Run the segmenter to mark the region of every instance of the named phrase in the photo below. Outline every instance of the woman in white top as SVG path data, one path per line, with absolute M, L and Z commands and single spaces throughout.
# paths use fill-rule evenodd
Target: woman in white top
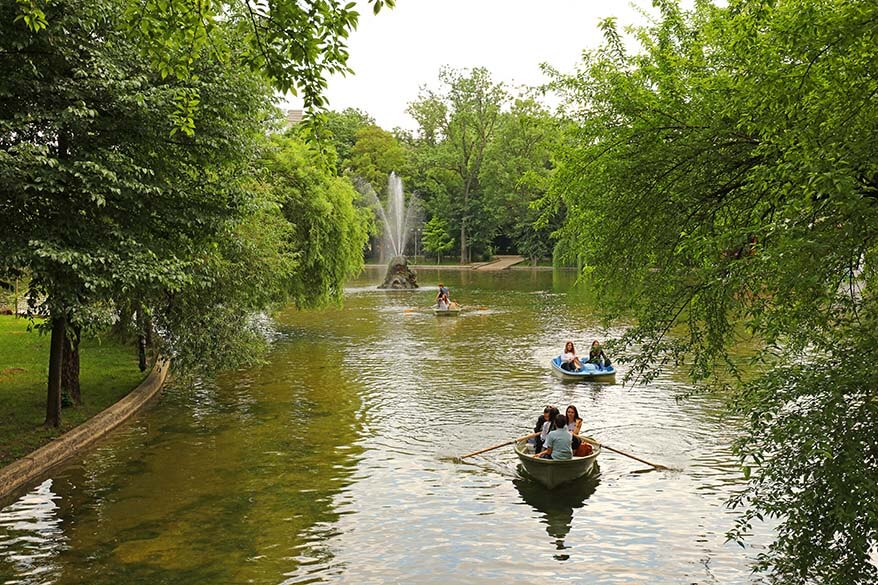
M 583 421 L 578 413 L 577 408 L 573 405 L 567 406 L 566 413 L 568 423 L 567 426 L 570 432 L 575 435 L 579 435 L 580 433 Z
M 562 360 L 561 368 L 568 371 L 575 371 L 582 368 L 582 364 L 579 358 L 576 354 L 574 345 L 572 341 L 567 341 L 565 345 L 564 351 L 561 356 L 561 362 Z
M 534 429 L 535 445 L 535 453 L 541 452 L 545 441 L 549 432 L 554 429 L 554 419 L 559 414 L 559 410 L 553 406 L 546 406 L 544 410 L 543 416 L 537 423 Z
M 569 432 L 573 435 L 572 442 L 572 447 L 574 451 L 578 448 L 582 441 L 578 438 L 581 430 L 583 421 L 578 413 L 577 408 L 573 405 L 569 405 L 566 410 L 567 426 Z

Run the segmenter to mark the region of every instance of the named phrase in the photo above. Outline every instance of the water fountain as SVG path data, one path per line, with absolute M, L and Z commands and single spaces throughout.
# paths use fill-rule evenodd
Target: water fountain
M 383 289 L 418 289 L 415 273 L 408 266 L 405 254 L 406 245 L 412 222 L 415 218 L 416 208 L 414 197 L 410 199 L 408 207 L 405 203 L 402 181 L 395 173 L 391 173 L 388 182 L 388 188 L 387 209 L 382 208 L 374 194 L 374 190 L 369 189 L 373 195 L 376 211 L 383 224 L 384 230 L 382 241 L 382 255 L 390 259 L 384 281 L 379 287 Z

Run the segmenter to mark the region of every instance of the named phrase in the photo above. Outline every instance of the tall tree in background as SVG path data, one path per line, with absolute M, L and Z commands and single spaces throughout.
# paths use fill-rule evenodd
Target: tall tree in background
M 419 122 L 421 138 L 426 147 L 442 152 L 434 159 L 446 163 L 456 176 L 457 183 L 448 201 L 451 213 L 448 218 L 459 232 L 460 263 L 468 263 L 470 259 L 470 247 L 474 244 L 488 245 L 493 238 L 495 225 L 489 203 L 483 199 L 479 178 L 487 147 L 493 138 L 500 112 L 509 97 L 501 84 L 495 84 L 486 68 L 476 68 L 468 72 L 460 72 L 444 67 L 440 72 L 439 78 L 442 88 L 437 91 L 424 88 L 418 100 L 410 105 L 409 112 Z
M 351 159 L 353 148 L 357 141 L 359 132 L 366 127 L 375 125 L 374 119 L 363 111 L 353 108 L 347 108 L 341 112 L 331 111 L 325 113 L 324 126 L 328 139 L 335 148 L 337 159 L 337 168 L 340 175 Z
M 441 261 L 442 254 L 451 250 L 454 245 L 454 241 L 448 232 L 447 222 L 438 216 L 435 216 L 425 224 L 423 232 L 423 246 L 426 251 L 436 253 L 438 265 Z
M 391 172 L 402 173 L 407 166 L 407 152 L 392 134 L 374 125 L 362 127 L 356 134 L 357 140 L 351 150 L 350 157 L 345 166 L 345 170 L 348 174 L 361 177 L 369 183 L 376 193 L 381 194 L 386 193 L 388 178 Z
M 554 207 L 544 205 L 544 197 L 548 191 L 554 166 L 552 154 L 560 138 L 560 124 L 533 98 L 524 97 L 515 100 L 509 112 L 501 114 L 495 137 L 487 146 L 481 181 L 487 200 L 494 202 L 489 210 L 497 219 L 498 231 L 518 252 L 534 261 L 552 254 L 552 233 L 560 227 L 560 218 Z
M 557 77 L 557 86 L 569 92 L 568 108 L 579 124 L 569 136 L 552 191 L 570 207 L 561 236 L 571 253 L 581 256 L 609 311 L 635 313 L 639 320 L 620 341 L 634 360 L 634 373 L 648 377 L 670 360 L 685 363 L 694 379 L 709 379 L 724 369 L 737 376 L 738 365 L 728 353 L 742 324 L 764 343 L 755 380 L 737 385 L 734 405 L 744 417 L 743 435 L 736 446 L 750 483 L 732 504 L 743 506 L 741 520 L 730 536 L 743 541 L 755 519 L 776 518 L 776 539 L 755 564 L 774 583 L 867 584 L 878 580 L 873 554 L 878 541 L 878 301 L 875 294 L 878 223 L 878 3 L 862 0 L 791 0 L 783 2 L 733 0 L 725 8 L 698 1 L 693 12 L 685 13 L 672 1 L 661 1 L 659 21 L 637 32 L 643 53 L 627 54 L 612 21 L 604 22 L 607 45 L 587 56 L 578 74 Z

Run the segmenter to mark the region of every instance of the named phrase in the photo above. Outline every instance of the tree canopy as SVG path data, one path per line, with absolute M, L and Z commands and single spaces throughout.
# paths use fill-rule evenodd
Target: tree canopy
M 170 75 L 145 51 L 141 34 L 159 34 L 149 27 L 134 34 L 127 0 L 63 0 L 39 9 L 40 3 L 3 2 L 0 6 L 0 182 L 0 276 L 6 278 L 25 271 L 30 277 L 30 296 L 33 309 L 48 316 L 53 336 L 46 423 L 57 425 L 60 417 L 60 358 L 67 325 L 85 326 L 107 312 L 117 312 L 124 322 L 132 310 L 152 317 L 166 348 L 180 366 L 214 370 L 252 359 L 260 338 L 251 321 L 255 313 L 292 298 L 301 306 L 314 306 L 338 299 L 344 278 L 361 267 L 365 225 L 353 205 L 353 188 L 306 154 L 310 147 L 285 145 L 301 154 L 286 162 L 278 162 L 283 150 L 266 138 L 273 115 L 272 90 L 264 70 L 255 67 L 248 45 L 252 31 L 230 12 L 211 21 L 208 38 L 222 50 L 192 50 L 182 71 Z M 183 18 L 173 3 L 145 4 L 143 18 Z M 319 33 L 325 42 L 351 23 L 350 17 Z M 296 176 L 293 188 L 274 180 L 281 171 Z M 308 57 L 291 54 L 285 63 L 309 64 Z M 308 166 L 307 170 L 289 168 L 293 163 Z M 197 9 L 210 12 L 210 2 Z M 181 110 L 181 94 L 189 101 Z M 325 5 L 349 11 L 332 2 Z
M 666 363 L 684 363 L 694 379 L 723 379 L 724 372 L 737 376 L 739 364 L 728 353 L 744 328 L 764 344 L 755 366 L 765 374 L 738 386 L 734 404 L 748 421 L 737 447 L 751 482 L 733 503 L 745 506 L 734 538 L 745 539 L 752 521 L 767 516 L 778 519 L 777 539 L 756 564 L 776 583 L 873 583 L 878 575 L 869 558 L 878 540 L 876 356 L 878 352 L 875 255 L 878 238 L 878 166 L 874 138 L 878 124 L 878 5 L 871 1 L 731 1 L 724 8 L 701 1 L 688 13 L 672 1 L 662 0 L 658 20 L 636 32 L 643 51 L 627 52 L 612 21 L 604 22 L 607 44 L 588 54 L 576 75 L 555 75 L 556 86 L 567 93 L 567 112 L 576 123 L 566 136 L 552 191 L 570 210 L 560 234 L 568 254 L 580 258 L 610 314 L 634 313 L 638 319 L 619 342 L 635 362 L 634 374 L 649 378 Z
M 409 111 L 420 124 L 422 138 L 427 145 L 439 149 L 438 157 L 455 176 L 455 181 L 445 202 L 450 212 L 447 218 L 452 228 L 459 230 L 460 263 L 469 263 L 471 245 L 488 245 L 494 237 L 493 216 L 485 199 L 479 181 L 487 147 L 493 139 L 502 107 L 508 98 L 503 85 L 493 81 L 488 70 L 479 67 L 465 73 L 444 67 L 439 76 L 442 87 L 438 90 L 424 89 L 419 100 L 410 105 Z
M 120 27 L 162 78 L 170 77 L 185 80 L 199 76 L 195 66 L 204 57 L 221 62 L 236 60 L 265 76 L 277 90 L 300 94 L 308 111 L 318 111 L 325 106 L 326 74 L 349 73 L 346 39 L 358 23 L 359 15 L 354 2 L 343 3 L 336 0 L 315 0 L 267 2 L 204 0 L 194 3 L 183 0 L 127 0 L 117 3 Z M 13 3 L 7 0 L 6 18 L 36 33 L 47 29 L 55 18 L 61 17 L 68 4 L 46 0 L 20 0 Z M 180 88 L 176 98 L 178 128 L 193 133 L 193 121 L 199 102 L 197 86 Z M 368 0 L 376 15 L 383 7 L 393 7 L 396 0 Z M 232 25 L 238 30 L 233 44 L 222 31 Z

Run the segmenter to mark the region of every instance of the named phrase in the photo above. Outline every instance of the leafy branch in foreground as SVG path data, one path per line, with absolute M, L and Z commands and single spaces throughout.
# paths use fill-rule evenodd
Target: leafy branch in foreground
M 559 247 L 582 262 L 610 315 L 634 315 L 638 321 L 618 343 L 633 362 L 632 372 L 649 379 L 668 363 L 684 364 L 693 380 L 739 380 L 734 405 L 747 421 L 737 448 L 749 472 L 747 489 L 734 503 L 744 505 L 742 522 L 732 535 L 741 538 L 752 519 L 770 515 L 778 519 L 776 542 L 755 565 L 777 583 L 871 583 L 878 577 L 869 556 L 878 542 L 878 502 L 873 494 L 878 474 L 874 443 L 878 339 L 875 259 L 878 248 L 878 155 L 873 137 L 878 127 L 878 5 L 867 1 L 795 0 L 780 2 L 738 0 L 721 7 L 701 1 L 688 13 L 671 1 L 659 1 L 660 18 L 636 32 L 643 50 L 636 54 L 625 53 L 610 21 L 604 23 L 608 45 L 589 54 L 576 75 L 555 75 L 554 86 L 566 93 L 571 126 L 558 153 L 559 165 L 548 199 L 564 201 L 568 209 Z M 743 334 L 756 337 L 763 346 L 757 380 L 740 383 L 739 361 L 729 352 Z

